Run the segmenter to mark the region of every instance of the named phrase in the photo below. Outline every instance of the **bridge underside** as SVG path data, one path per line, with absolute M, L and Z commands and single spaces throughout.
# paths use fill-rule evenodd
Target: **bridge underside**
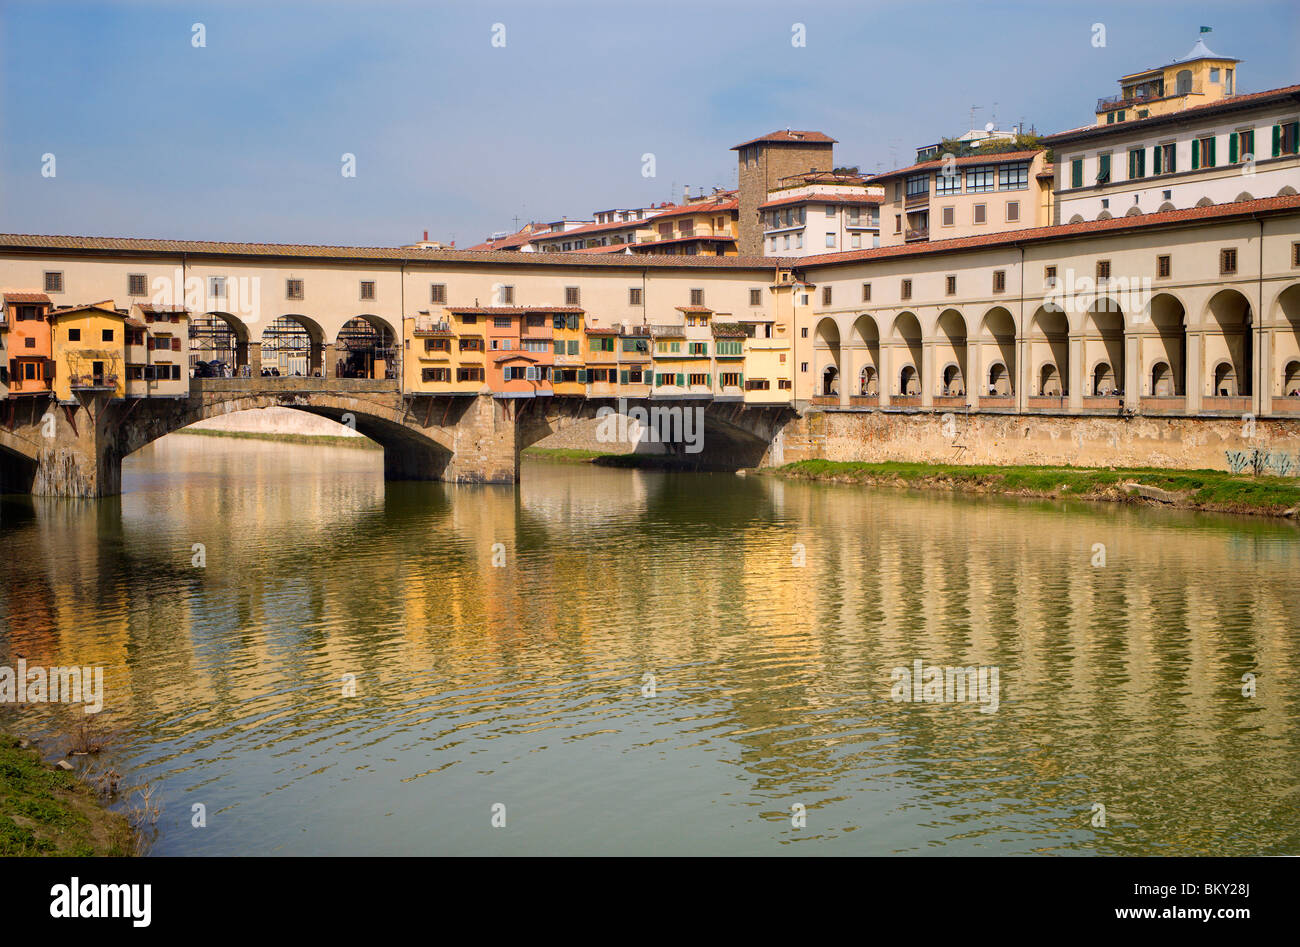
M 74 404 L 59 404 L 45 398 L 10 413 L 0 431 L 0 490 L 52 496 L 93 498 L 121 492 L 121 460 L 150 442 L 196 422 L 239 411 L 274 406 L 297 409 L 350 426 L 383 446 L 386 479 L 512 484 L 519 479 L 519 451 L 556 431 L 597 418 L 599 412 L 642 411 L 681 409 L 674 418 L 680 440 L 665 443 L 670 451 L 692 465 L 708 468 L 736 468 L 769 462 L 781 428 L 793 415 L 788 408 L 765 408 L 733 404 L 672 403 L 571 398 L 503 399 L 484 394 L 465 396 L 403 396 L 392 382 L 364 379 L 277 379 L 273 382 L 257 379 L 195 379 L 188 399 L 111 400 L 102 394 L 85 394 Z

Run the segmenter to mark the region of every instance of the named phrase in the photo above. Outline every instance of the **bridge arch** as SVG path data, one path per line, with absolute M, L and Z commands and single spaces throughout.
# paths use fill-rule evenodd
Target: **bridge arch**
M 275 318 L 263 327 L 259 337 L 262 371 L 266 373 L 293 376 L 320 377 L 324 375 L 324 354 L 326 335 L 319 322 L 309 316 L 299 313 L 286 313 Z
M 189 363 L 192 370 L 198 362 L 221 362 L 236 371 L 249 364 L 250 331 L 247 325 L 238 317 L 228 312 L 211 311 L 191 315 L 189 321 Z
M 332 366 L 334 378 L 396 378 L 400 353 L 395 329 L 387 320 L 372 314 L 360 314 L 344 323 L 335 340 L 336 365 Z

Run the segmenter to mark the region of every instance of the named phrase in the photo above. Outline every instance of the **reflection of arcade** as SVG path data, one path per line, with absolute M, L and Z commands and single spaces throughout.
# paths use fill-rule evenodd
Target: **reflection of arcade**
M 338 353 L 337 376 L 341 378 L 392 379 L 397 377 L 395 337 L 393 331 L 385 324 L 371 322 L 363 318 L 354 318 L 346 323 L 339 332 L 337 344 Z

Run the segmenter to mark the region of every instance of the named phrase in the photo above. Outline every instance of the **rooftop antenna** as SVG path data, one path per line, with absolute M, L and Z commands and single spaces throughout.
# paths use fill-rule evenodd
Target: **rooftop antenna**
M 975 112 L 982 109 L 982 107 L 977 105 L 972 105 L 970 109 L 970 117 L 969 128 L 974 129 L 975 125 Z
M 995 101 L 992 108 L 991 119 L 993 125 L 996 129 L 997 121 L 997 109 L 998 103 Z

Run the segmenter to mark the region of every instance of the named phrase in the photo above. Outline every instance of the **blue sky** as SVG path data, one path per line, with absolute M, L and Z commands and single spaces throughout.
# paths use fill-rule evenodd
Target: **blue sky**
M 1087 123 L 1096 97 L 1118 92 L 1117 76 L 1183 56 L 1206 24 L 1212 50 L 1241 58 L 1240 87 L 1250 92 L 1300 82 L 1300 3 L 916 2 L 589 0 L 261 3 L 20 3 L 0 0 L 0 231 L 396 246 L 429 235 L 466 247 L 521 220 L 589 216 L 593 210 L 679 198 L 683 186 L 735 185 L 734 144 L 780 127 L 816 129 L 837 137 L 836 162 L 880 170 L 910 162 L 916 146 L 967 130 L 973 104 L 978 125 L 1021 121 L 1050 132 Z M 642 177 L 641 155 L 656 155 L 656 177 Z M 342 154 L 356 155 L 356 177 L 340 174 Z M 205 24 L 206 48 L 191 45 L 193 23 Z M 1106 26 L 1106 47 L 1092 46 L 1092 24 Z M 41 177 L 42 155 L 55 155 L 56 176 Z M 795 22 L 806 25 L 806 47 L 790 43 Z M 491 45 L 495 23 L 505 24 L 505 47 Z

